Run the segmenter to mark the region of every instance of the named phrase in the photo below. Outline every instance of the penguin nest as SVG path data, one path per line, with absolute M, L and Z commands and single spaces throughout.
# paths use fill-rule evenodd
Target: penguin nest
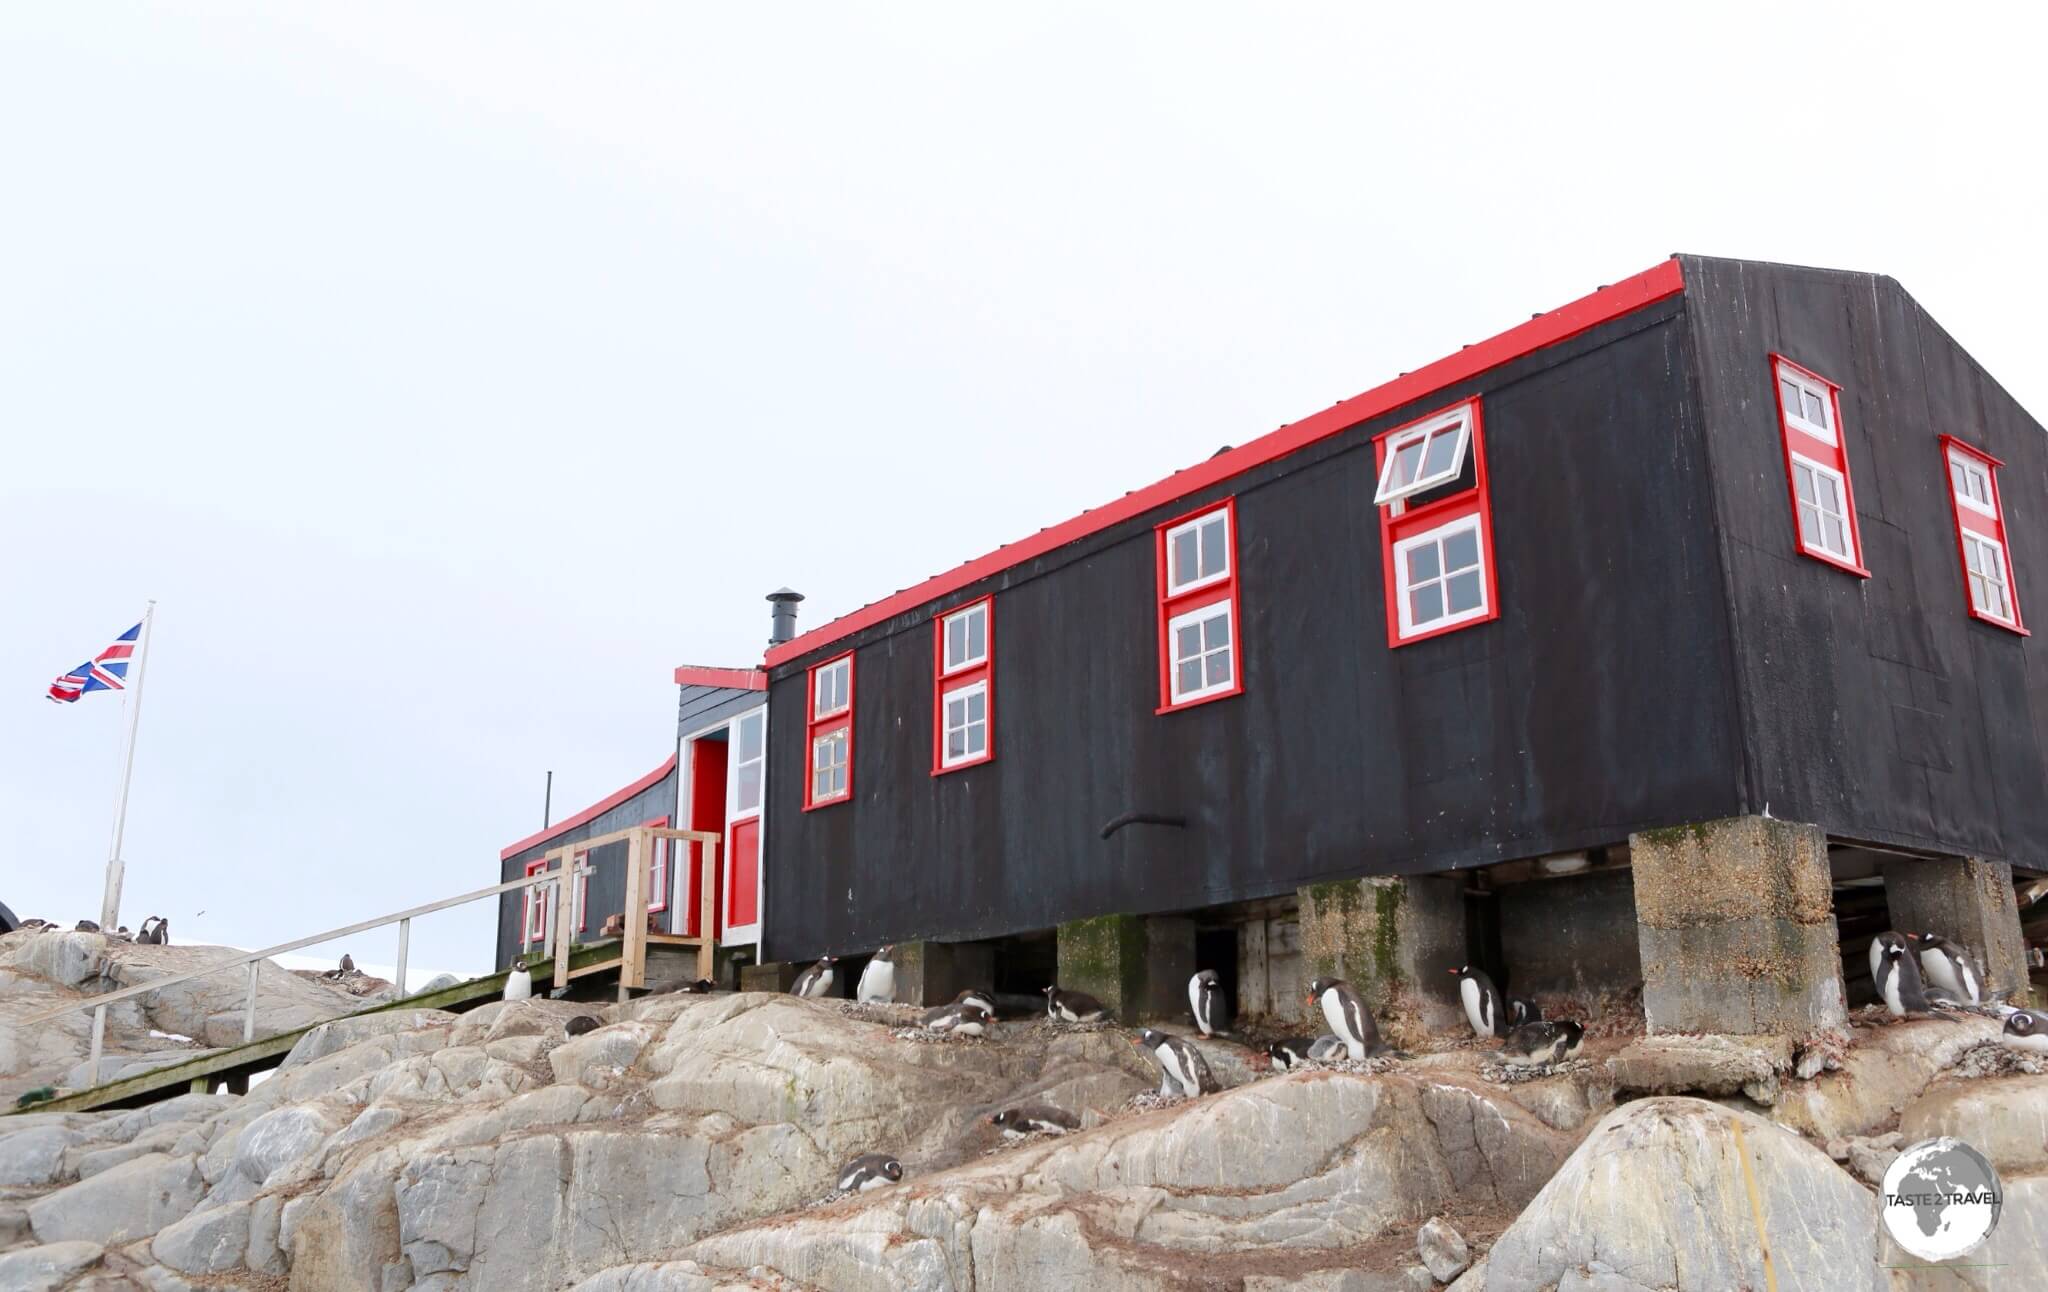
M 1050 1038 L 1068 1034 L 1098 1032 L 1117 1029 L 1119 1025 L 1113 1018 L 1084 1023 L 1070 1023 L 1052 1020 L 1041 1013 L 1032 1025 L 1034 1038 Z
M 1490 1062 L 1482 1064 L 1479 1071 L 1482 1079 L 1495 1085 L 1516 1085 L 1536 1080 L 1591 1071 L 1594 1066 L 1591 1060 L 1579 1058 L 1559 1063 L 1546 1065 L 1516 1066 Z
M 841 1190 L 836 1188 L 819 1198 L 805 1204 L 805 1209 L 814 1209 L 826 1207 L 856 1196 L 858 1191 L 854 1190 Z
M 1125 1103 L 1119 1111 L 1127 1113 L 1141 1113 L 1172 1106 L 1188 1101 L 1189 1096 L 1179 1095 L 1161 1095 L 1155 1091 L 1149 1091 L 1135 1096 Z
M 902 1027 L 891 1032 L 896 1039 L 917 1044 L 981 1044 L 985 1038 L 963 1034 L 958 1032 L 934 1032 L 918 1027 Z
M 2048 1059 L 2010 1048 L 1997 1041 L 1987 1041 L 1971 1048 L 1963 1054 L 1954 1067 L 1955 1074 L 1968 1079 L 1985 1078 L 2018 1074 L 2037 1075 L 2048 1073 Z
M 1309 1070 L 1339 1072 L 1352 1074 L 1375 1075 L 1395 1070 L 1399 1067 L 1401 1060 L 1391 1055 L 1382 1055 L 1360 1060 L 1346 1059 L 1321 1061 L 1311 1060 L 1301 1066 Z
M 890 1003 L 862 1002 L 843 1000 L 836 1002 L 840 1014 L 857 1021 L 889 1025 L 899 1027 L 916 1022 L 922 1011 L 918 1006 Z

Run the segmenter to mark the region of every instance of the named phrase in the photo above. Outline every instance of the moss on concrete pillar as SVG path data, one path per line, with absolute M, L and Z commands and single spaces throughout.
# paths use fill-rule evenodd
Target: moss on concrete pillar
M 1965 858 L 1918 858 L 1894 857 L 1883 860 L 1881 867 L 1891 925 L 1901 932 L 1936 932 L 1963 945 L 1977 959 L 1987 992 L 2013 991 L 2015 1003 L 2024 1003 L 2030 984 L 2010 864 Z
M 1459 1015 L 1448 972 L 1465 962 L 1466 934 L 1461 880 L 1454 876 L 1430 875 L 1406 877 L 1380 876 L 1325 882 L 1298 891 L 1300 937 L 1305 980 L 1326 976 L 1345 978 L 1365 996 L 1387 1038 L 1397 1044 L 1414 1042 L 1422 1032 L 1455 1026 Z
M 987 943 L 950 943 L 919 941 L 896 944 L 892 957 L 895 967 L 895 998 L 898 1002 L 925 1006 L 951 1002 L 963 988 L 993 989 L 994 978 L 994 950 Z
M 1171 1020 L 1187 1015 L 1186 985 L 1195 965 L 1195 932 L 1193 920 L 1176 916 L 1105 915 L 1059 925 L 1057 933 L 1058 982 L 1064 988 L 1082 990 L 1098 998 L 1124 1023 L 1133 1024 L 1141 1020 Z
M 1847 1023 L 1826 836 L 1819 827 L 1758 817 L 1740 817 L 1632 835 L 1630 842 L 1648 1031 L 1801 1035 Z

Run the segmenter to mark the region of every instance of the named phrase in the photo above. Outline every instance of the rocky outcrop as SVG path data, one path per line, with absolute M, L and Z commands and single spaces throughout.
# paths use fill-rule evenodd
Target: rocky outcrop
M 1889 1284 L 1876 1259 L 1878 1228 L 1876 1199 L 1815 1146 L 1763 1118 L 1698 1099 L 1667 1097 L 1631 1102 L 1605 1117 L 1473 1271 L 1454 1284 L 1454 1292 L 1707 1292 L 1766 1285 L 1761 1255 L 1768 1246 L 1778 1287 L 1880 1290 Z

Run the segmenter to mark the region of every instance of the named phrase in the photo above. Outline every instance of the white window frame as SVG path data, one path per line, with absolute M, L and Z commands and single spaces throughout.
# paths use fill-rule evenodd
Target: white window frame
M 1972 607 L 1984 617 L 2009 626 L 2018 626 L 2011 586 L 2010 569 L 2003 544 L 1993 538 L 1964 529 L 1961 534 L 1964 551 L 1964 568 L 1967 591 Z M 1972 543 L 1985 549 L 1996 568 L 1997 578 L 1969 567 L 1969 556 Z M 2002 614 L 1978 601 L 1977 588 L 1980 582 L 1996 587 L 2005 607 Z
M 730 725 L 728 741 L 733 757 L 731 769 L 733 812 L 752 813 L 760 810 L 765 796 L 765 709 L 757 709 L 734 719 Z M 756 725 L 760 731 L 758 750 L 752 758 L 744 757 L 746 728 Z M 760 773 L 756 778 L 752 802 L 745 801 L 743 791 L 746 781 L 741 771 L 750 766 L 760 768 Z
M 1232 539 L 1230 528 L 1230 511 L 1228 507 L 1219 507 L 1169 528 L 1165 536 L 1167 568 L 1167 598 L 1173 598 L 1227 580 L 1231 577 Z M 1199 531 L 1211 525 L 1221 525 L 1223 534 L 1223 564 L 1218 571 L 1188 579 L 1181 579 L 1175 558 L 1175 540 L 1177 536 L 1197 530 L 1195 546 L 1198 565 L 1202 546 Z
M 1402 639 L 1483 618 L 1490 613 L 1490 575 L 1480 513 L 1474 512 L 1402 540 L 1395 545 L 1393 555 L 1398 624 Z M 1474 607 L 1460 611 L 1450 611 L 1445 597 L 1446 613 L 1420 624 L 1414 623 L 1411 594 L 1420 584 L 1433 583 L 1444 588 L 1453 573 L 1462 573 L 1467 566 L 1455 572 L 1446 569 L 1441 550 L 1443 544 L 1457 532 L 1473 532 L 1477 554 L 1476 570 L 1479 576 L 1480 602 Z M 1407 554 L 1414 549 L 1426 545 L 1439 547 L 1438 574 L 1418 583 L 1410 581 Z
M 570 924 L 572 930 L 580 932 L 587 929 L 587 896 L 589 879 L 593 871 L 588 853 L 578 854 L 571 853 L 571 901 Z
M 1951 471 L 1950 480 L 1953 496 L 1959 506 L 1995 520 L 1999 519 L 1989 468 L 1983 462 L 1951 447 L 1948 454 Z M 1957 481 L 1954 474 L 1958 471 L 1962 472 L 1968 482 L 1980 483 L 1984 492 L 1981 500 L 1968 491 L 1968 484 Z
M 983 601 L 941 617 L 940 637 L 945 655 L 940 676 L 948 676 L 987 662 L 991 646 L 989 627 L 989 602 Z M 951 629 L 955 622 L 964 622 L 977 617 L 981 620 L 983 632 L 981 653 L 955 660 L 952 655 Z M 963 629 L 963 639 L 970 630 Z
M 813 692 L 811 699 L 813 721 L 820 721 L 845 712 L 850 708 L 851 687 L 850 682 L 851 657 L 847 656 L 819 668 L 814 675 Z M 838 691 L 841 698 L 834 708 L 827 709 L 822 707 L 828 679 L 839 679 Z
M 1795 532 L 1802 547 L 1822 553 L 1836 560 L 1852 564 L 1860 563 L 1860 554 L 1855 551 L 1856 541 L 1855 530 L 1848 514 L 1850 506 L 1847 482 L 1843 474 L 1836 469 L 1793 451 L 1790 455 L 1793 464 L 1793 492 Z M 1801 510 L 1806 504 L 1796 493 L 1797 471 L 1802 466 L 1834 483 L 1841 512 L 1833 513 L 1840 522 L 1844 541 L 1848 550 L 1837 551 L 1828 547 L 1818 537 L 1810 541 L 1805 532 Z M 1822 511 L 1816 489 L 1815 509 Z
M 1170 702 L 1177 705 L 1229 691 L 1237 687 L 1240 643 L 1231 599 L 1226 597 L 1191 609 L 1171 618 L 1167 625 L 1167 660 Z M 1221 617 L 1228 623 L 1229 641 L 1220 649 L 1229 652 L 1230 672 L 1221 682 L 1204 684 L 1192 690 L 1182 690 L 1180 686 L 1180 666 L 1188 660 L 1177 652 L 1179 630 L 1190 625 L 1197 625 Z M 1194 657 L 1203 661 L 1202 674 L 1207 675 L 1206 660 L 1217 651 L 1199 650 Z
M 941 767 L 948 768 L 981 761 L 989 756 L 990 718 L 987 680 L 982 680 L 941 692 Z M 966 721 L 957 729 L 951 723 L 951 706 L 956 699 L 963 702 L 970 696 L 977 693 L 983 697 L 983 713 L 979 722 Z M 979 750 L 969 750 L 956 757 L 951 752 L 951 737 L 955 730 L 966 732 L 977 726 L 981 727 L 982 745 Z
M 1375 505 L 1385 506 L 1458 479 L 1470 451 L 1472 420 L 1469 402 L 1391 436 L 1386 442 L 1384 460 L 1374 499 Z M 1426 461 L 1430 447 L 1427 442 L 1447 433 L 1457 436 L 1449 466 L 1435 472 L 1420 475 L 1405 484 L 1395 485 L 1394 476 L 1402 449 L 1420 440 L 1425 441 L 1421 456 Z
M 525 889 L 524 924 L 522 946 L 547 942 L 553 923 L 553 906 L 558 890 L 557 883 L 550 881 L 530 885 Z M 527 878 L 549 871 L 543 859 L 539 864 L 529 863 L 525 873 Z
M 1793 368 L 1781 359 L 1775 364 L 1775 375 L 1778 382 L 1817 397 L 1828 421 L 1825 425 L 1814 422 L 1806 416 L 1802 401 L 1787 402 L 1781 389 L 1778 393 L 1781 413 L 1787 425 L 1829 445 L 1840 447 L 1834 425 L 1836 414 L 1833 389 Z
M 828 732 L 820 733 L 812 738 L 808 772 L 812 793 L 810 803 L 814 806 L 842 801 L 850 795 L 850 726 L 841 725 Z M 841 752 L 837 765 L 840 784 L 836 790 L 822 794 L 818 792 L 818 774 L 831 765 L 821 765 L 818 760 L 819 748 L 829 742 L 837 742 Z
M 650 839 L 647 878 L 648 909 L 651 914 L 666 913 L 669 908 L 669 848 L 671 841 L 665 838 Z

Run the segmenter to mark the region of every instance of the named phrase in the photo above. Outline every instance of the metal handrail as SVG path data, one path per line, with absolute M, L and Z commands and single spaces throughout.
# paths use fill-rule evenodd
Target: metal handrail
M 253 1041 L 259 964 L 281 954 L 396 923 L 399 927 L 398 957 L 394 973 L 398 999 L 404 998 L 411 921 L 420 916 L 544 884 L 556 884 L 556 915 L 543 942 L 543 952 L 555 955 L 557 987 L 567 982 L 568 957 L 559 953 L 568 941 L 568 918 L 576 873 L 573 856 L 621 839 L 629 843 L 627 905 L 639 909 L 639 919 L 629 926 L 622 950 L 621 989 L 641 976 L 624 963 L 645 952 L 644 839 L 660 837 L 708 844 L 705 872 L 707 892 L 713 888 L 712 871 L 721 837 L 715 833 L 641 826 L 546 850 L 543 859 L 562 859 L 559 866 L 464 894 L 307 936 L 256 951 L 241 952 L 201 969 L 177 974 L 79 1000 L 27 1020 L 26 1027 L 49 1022 L 86 1008 L 94 1010 L 87 1087 L 97 1085 L 104 1044 L 106 1012 L 109 1005 L 172 986 L 247 966 L 248 980 L 244 1011 L 243 1043 Z M 708 947 L 711 912 L 705 912 Z

